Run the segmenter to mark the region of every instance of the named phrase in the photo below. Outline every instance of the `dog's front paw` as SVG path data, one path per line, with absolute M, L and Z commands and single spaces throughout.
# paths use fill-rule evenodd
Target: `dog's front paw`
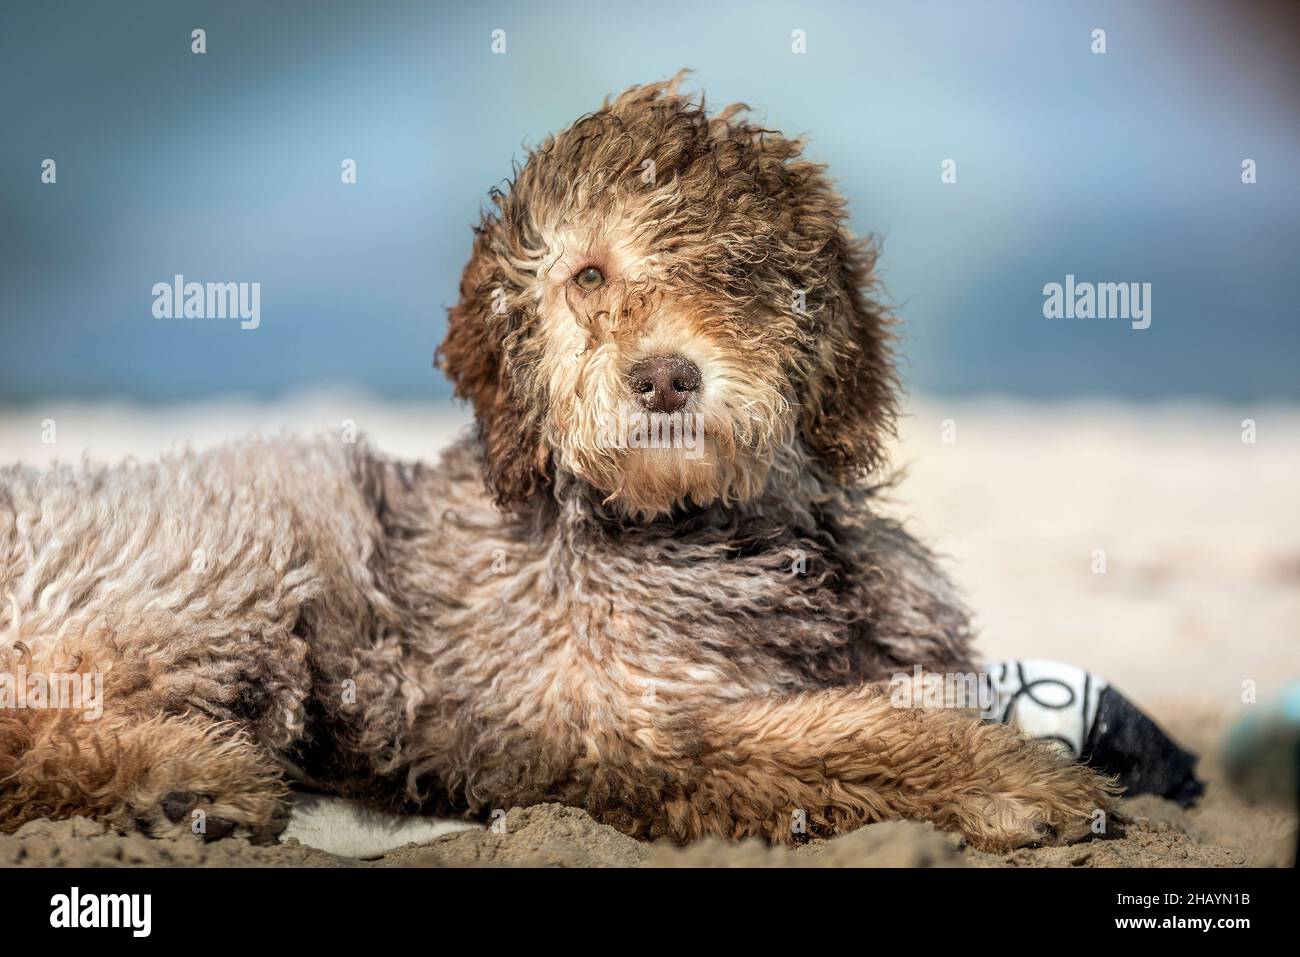
M 227 728 L 192 727 L 183 724 L 172 727 L 166 739 L 152 739 L 155 750 L 149 752 L 150 763 L 130 778 L 131 787 L 122 789 L 122 803 L 111 821 L 123 830 L 138 830 L 155 837 L 179 837 L 190 833 L 210 842 L 237 835 L 259 843 L 273 843 L 288 824 L 287 788 L 272 759 L 242 734 L 230 734 Z M 166 740 L 165 750 L 157 741 Z
M 984 793 L 971 795 L 961 808 L 959 825 L 969 844 L 977 849 L 997 853 L 1019 848 L 1068 844 L 1106 834 L 1112 823 L 1110 819 L 1113 799 L 1118 790 L 1113 782 L 1081 765 L 1069 763 L 1035 747 L 1036 754 L 1022 766 L 1007 767 L 1000 773 L 995 787 Z
M 261 793 L 230 795 L 203 793 L 186 790 L 175 790 L 162 795 L 152 806 L 133 807 L 133 820 L 138 829 L 154 837 L 175 837 L 190 833 L 210 842 L 233 836 L 245 837 L 254 844 L 274 844 L 289 822 L 289 806 L 278 793 Z

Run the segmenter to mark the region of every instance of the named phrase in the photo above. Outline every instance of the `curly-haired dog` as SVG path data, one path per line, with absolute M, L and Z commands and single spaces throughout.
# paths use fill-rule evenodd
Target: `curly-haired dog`
M 844 207 L 821 167 L 800 158 L 800 144 L 752 124 L 738 105 L 710 115 L 672 83 L 633 88 L 535 149 L 479 225 L 439 361 L 477 416 L 477 435 L 450 448 L 436 467 L 397 462 L 343 441 L 252 441 L 155 463 L 0 472 L 0 676 L 103 674 L 103 717 L 43 707 L 0 710 L 0 830 L 40 816 L 86 815 L 156 834 L 182 833 L 204 819 L 209 838 L 236 830 L 266 837 L 282 826 L 286 780 L 296 779 L 391 806 L 487 815 L 494 809 L 551 800 L 578 806 L 628 833 L 645 837 L 766 836 L 835 832 L 891 816 L 929 820 L 986 849 L 1081 836 L 1110 794 L 1106 781 L 1003 726 L 979 723 L 968 711 L 896 709 L 881 682 L 897 671 L 973 672 L 967 616 L 927 551 L 874 510 L 868 475 L 880 467 L 896 399 L 888 315 L 870 298 L 873 252 L 847 234 Z M 643 411 L 664 424 L 667 449 L 622 442 L 616 423 L 644 423 Z

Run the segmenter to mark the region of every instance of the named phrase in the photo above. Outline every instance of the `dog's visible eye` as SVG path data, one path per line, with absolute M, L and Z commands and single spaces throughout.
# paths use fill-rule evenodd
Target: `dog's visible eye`
M 581 289 L 585 291 L 591 291 L 603 285 L 605 278 L 603 273 L 598 267 L 592 266 L 587 266 L 579 271 L 575 276 L 574 280 Z

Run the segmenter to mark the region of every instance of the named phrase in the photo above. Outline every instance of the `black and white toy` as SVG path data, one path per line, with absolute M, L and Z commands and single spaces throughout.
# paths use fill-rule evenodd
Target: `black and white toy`
M 1127 796 L 1152 793 L 1189 807 L 1203 794 L 1204 784 L 1193 774 L 1196 756 L 1180 748 L 1146 715 L 1102 678 L 1076 666 L 1050 660 L 1028 659 L 996 663 L 986 667 L 992 686 L 992 706 L 984 710 L 985 719 L 1014 725 L 1032 737 L 1053 741 L 1071 756 L 1106 774 L 1116 775 Z

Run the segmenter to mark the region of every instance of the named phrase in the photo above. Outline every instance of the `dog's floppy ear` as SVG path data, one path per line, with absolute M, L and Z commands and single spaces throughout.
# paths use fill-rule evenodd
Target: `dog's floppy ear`
M 815 339 L 813 365 L 805 391 L 800 423 L 806 445 L 840 481 L 850 481 L 885 464 L 885 443 L 895 432 L 898 386 L 892 350 L 892 316 L 871 298 L 876 251 L 869 243 L 851 240 L 842 229 L 837 231 L 828 251 L 839 261 L 838 274 L 827 294 Z
M 461 278 L 458 304 L 448 310 L 448 333 L 435 358 L 454 385 L 456 396 L 472 403 L 485 459 L 485 481 L 499 507 L 511 508 L 525 503 L 537 495 L 547 482 L 540 449 L 538 425 L 512 392 L 505 355 L 512 327 L 506 281 L 497 264 L 492 239 L 497 222 L 486 219 L 475 231 L 474 250 Z
M 836 480 L 848 483 L 882 466 L 886 460 L 885 442 L 894 435 L 898 388 L 892 349 L 892 315 L 873 299 L 876 249 L 870 242 L 853 239 L 847 228 L 848 215 L 845 200 L 835 189 L 823 165 L 800 158 L 804 143 L 753 126 L 738 118 L 745 108 L 739 104 L 722 110 L 712 121 L 723 129 L 746 132 L 758 159 L 758 179 L 785 214 L 773 238 L 794 273 L 784 279 L 807 298 L 800 310 L 802 379 L 796 396 L 801 405 L 799 427 L 805 446 Z

